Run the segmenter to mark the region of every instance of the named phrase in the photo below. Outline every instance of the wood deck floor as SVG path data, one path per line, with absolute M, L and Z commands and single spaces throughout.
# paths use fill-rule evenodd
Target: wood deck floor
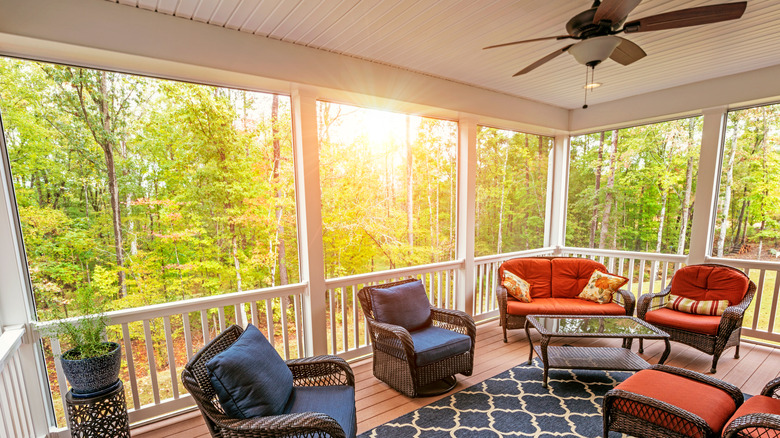
M 422 399 L 411 399 L 399 394 L 373 376 L 370 358 L 351 364 L 356 377 L 356 402 L 359 434 L 363 432 L 450 394 Z M 503 343 L 501 329 L 495 320 L 478 326 L 475 357 L 475 368 L 472 377 L 458 376 L 458 384 L 454 391 L 463 389 L 500 373 L 526 360 L 529 353 L 529 346 L 523 330 L 511 330 L 508 343 Z M 780 349 L 742 342 L 739 359 L 734 359 L 734 349 L 728 349 L 719 362 L 716 377 L 740 387 L 744 393 L 758 394 L 766 382 L 780 375 Z M 204 438 L 210 436 L 200 414 L 197 410 L 162 421 L 135 428 L 131 435 L 136 438 L 172 437 L 177 438 Z M 670 357 L 665 364 L 685 368 L 704 373 L 710 372 L 711 357 L 689 347 L 673 342 Z M 654 341 L 645 344 L 645 352 L 641 356 L 652 364 L 658 361 L 663 351 L 663 341 Z M 620 340 L 575 339 L 567 338 L 564 343 L 581 346 L 593 345 L 619 346 Z M 636 340 L 632 350 L 637 351 Z

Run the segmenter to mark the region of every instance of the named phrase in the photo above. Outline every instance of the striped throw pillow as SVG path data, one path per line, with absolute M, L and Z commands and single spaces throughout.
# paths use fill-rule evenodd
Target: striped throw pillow
M 721 316 L 729 304 L 729 300 L 707 300 L 699 301 L 671 294 L 668 295 L 666 303 L 666 307 L 670 309 L 692 314 L 708 315 Z

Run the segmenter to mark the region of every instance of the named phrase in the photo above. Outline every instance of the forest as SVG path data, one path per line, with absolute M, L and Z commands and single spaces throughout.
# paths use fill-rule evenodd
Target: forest
M 0 60 L 0 107 L 16 199 L 39 319 L 77 315 L 93 297 L 99 297 L 112 310 L 298 282 L 299 276 L 290 99 L 284 96 L 5 58 Z M 325 273 L 331 278 L 455 259 L 457 168 L 457 122 L 318 101 L 318 119 Z M 568 246 L 683 254 L 687 252 L 695 202 L 702 119 L 697 117 L 578 136 L 571 139 L 566 240 Z M 713 247 L 713 254 L 746 258 L 777 257 L 780 214 L 780 106 L 772 105 L 729 112 Z M 552 138 L 480 126 L 477 134 L 476 217 L 475 256 L 499 254 L 542 246 Z

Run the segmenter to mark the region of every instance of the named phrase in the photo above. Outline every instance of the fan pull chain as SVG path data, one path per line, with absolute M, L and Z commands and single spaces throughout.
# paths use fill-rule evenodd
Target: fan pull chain
M 585 85 L 584 90 L 585 88 L 585 95 L 583 109 L 587 109 L 588 108 L 587 101 L 588 89 L 589 91 L 588 82 L 588 67 L 586 64 L 586 73 L 585 77 L 586 77 Z

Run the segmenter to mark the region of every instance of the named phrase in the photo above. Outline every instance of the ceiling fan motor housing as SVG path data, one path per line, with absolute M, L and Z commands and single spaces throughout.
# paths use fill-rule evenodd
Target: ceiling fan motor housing
M 622 22 L 613 23 L 609 21 L 603 21 L 597 24 L 593 23 L 595 14 L 598 8 L 592 8 L 579 13 L 571 18 L 565 25 L 567 33 L 573 37 L 583 39 L 598 36 L 610 35 L 622 25 Z

